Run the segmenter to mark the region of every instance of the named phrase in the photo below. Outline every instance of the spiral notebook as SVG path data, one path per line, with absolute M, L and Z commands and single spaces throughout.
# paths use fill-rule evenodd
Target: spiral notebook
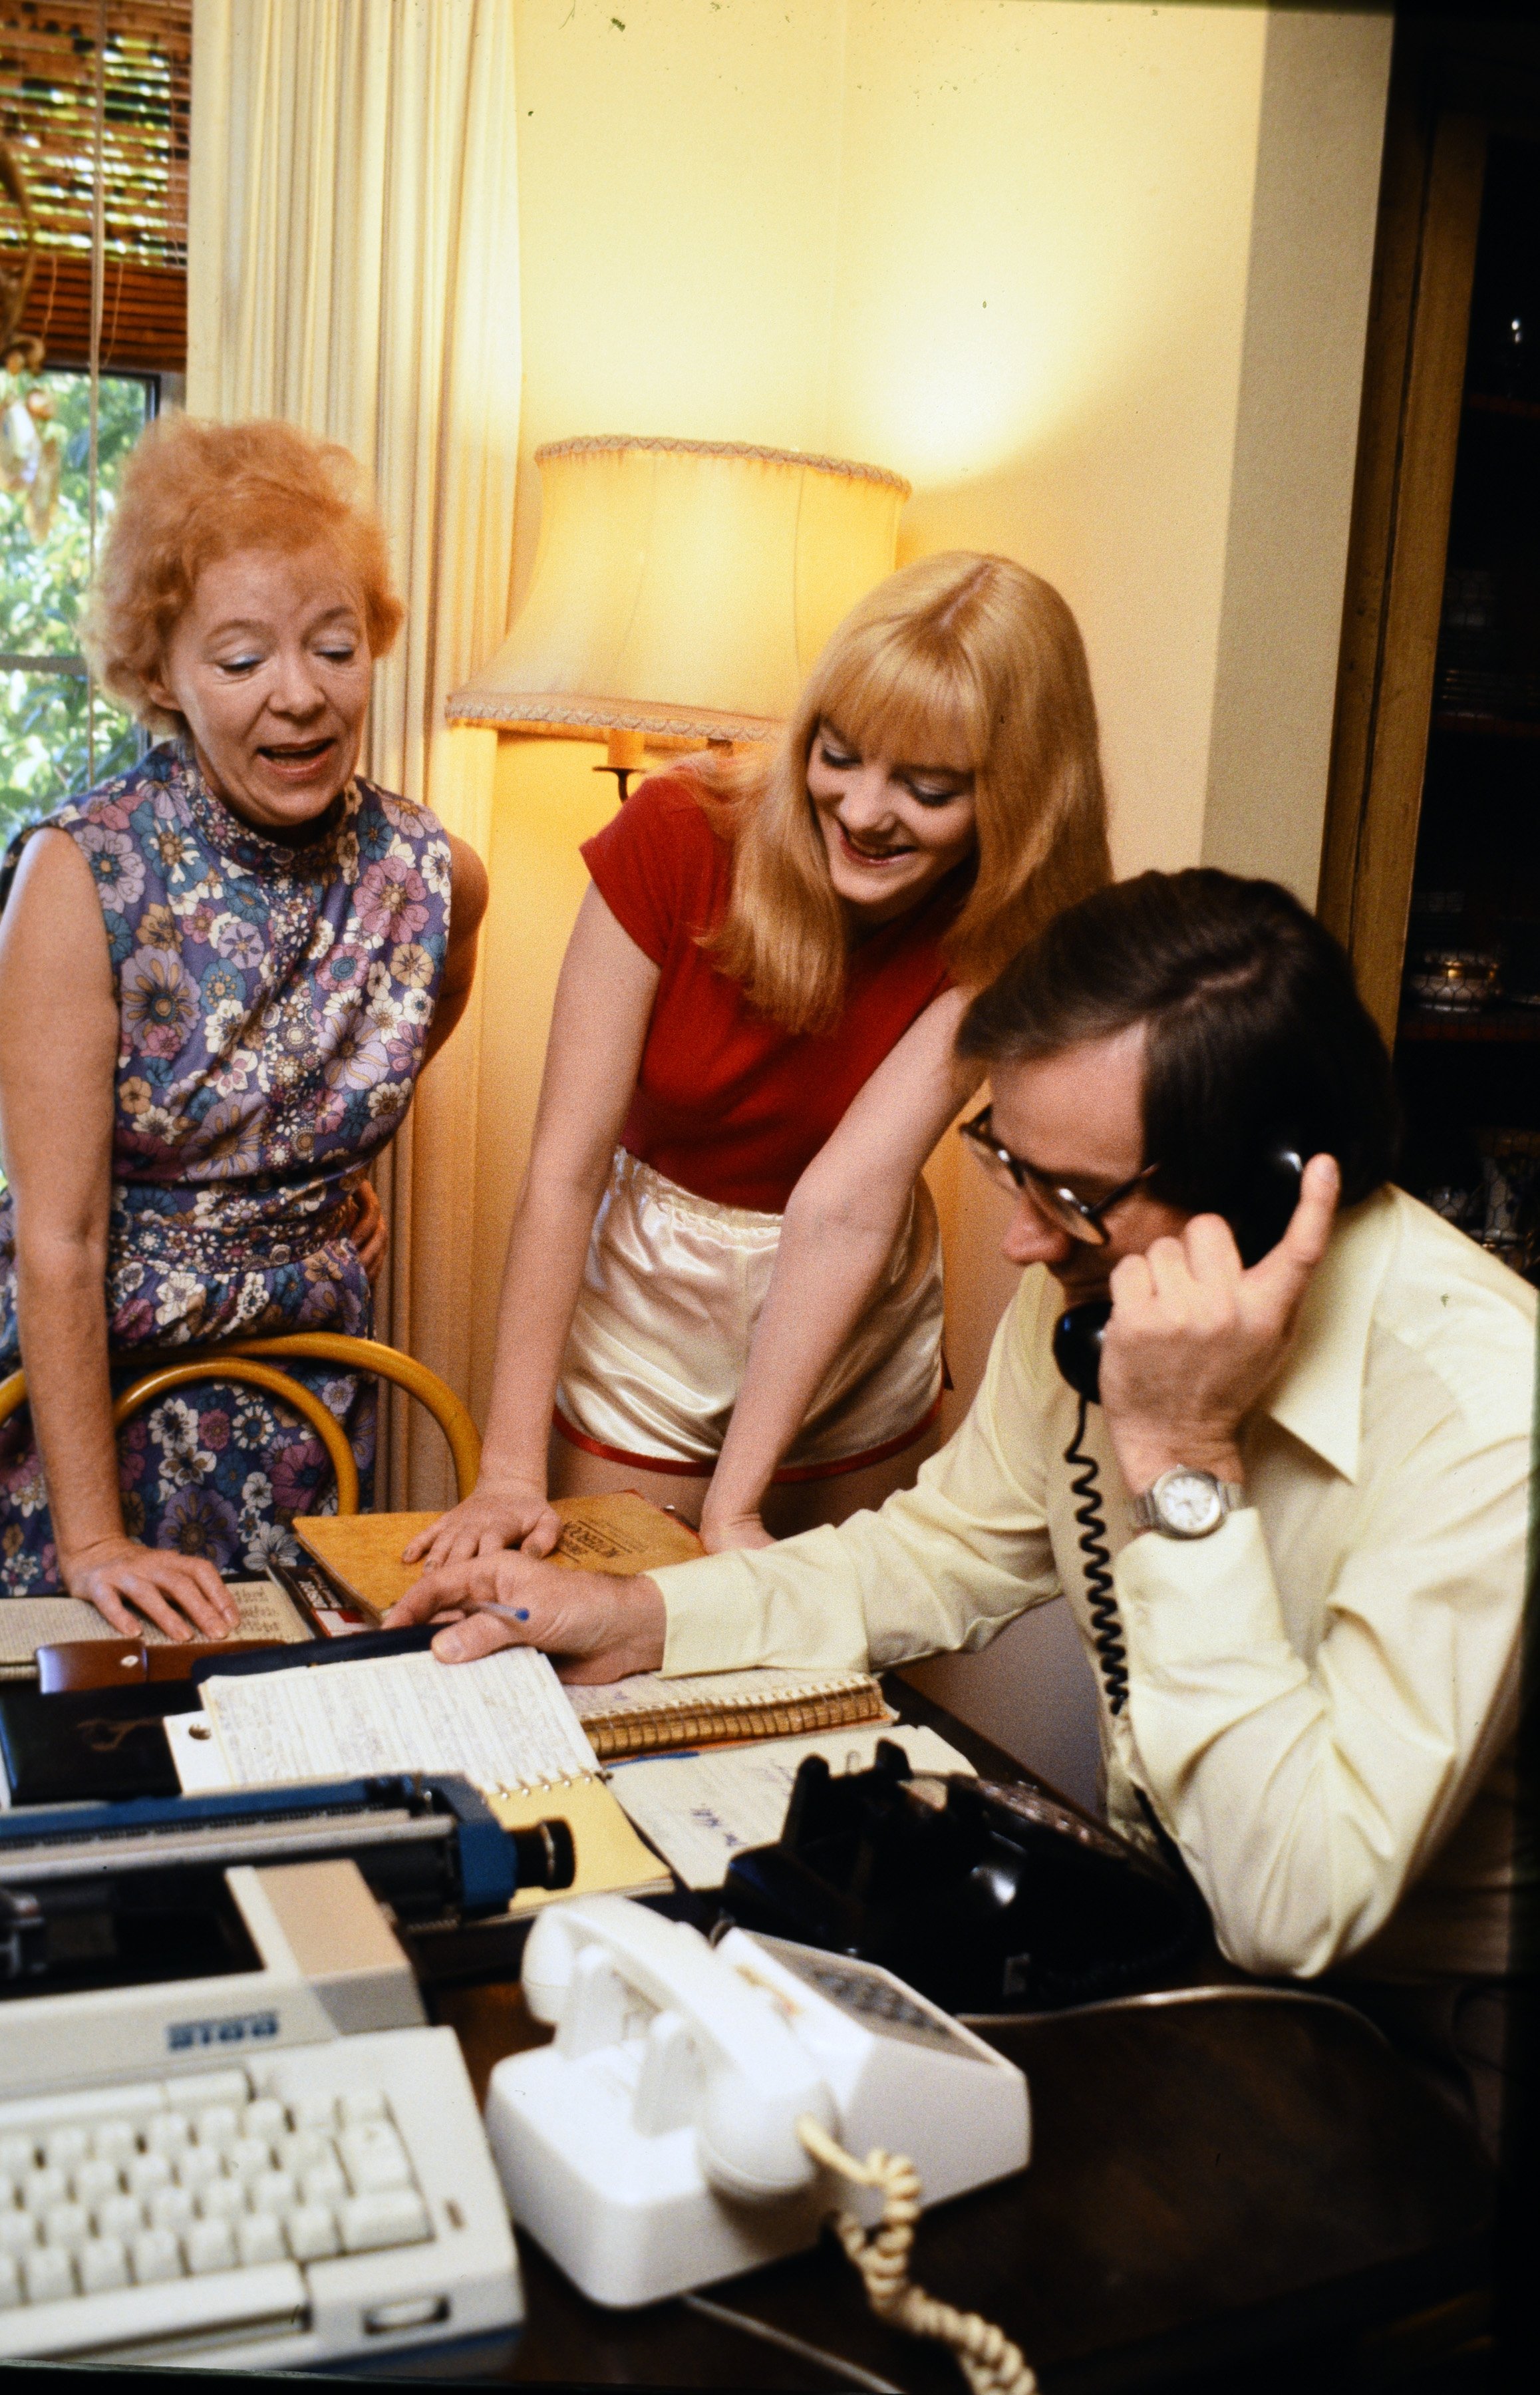
M 216 1675 L 201 1684 L 206 1724 L 178 1720 L 171 1747 L 184 1787 L 257 1784 L 404 1770 L 461 1772 L 481 1788 L 506 1828 L 528 1827 L 546 1815 L 559 1814 L 572 1827 L 578 1863 L 573 1893 L 666 1891 L 672 1878 L 634 1831 L 600 1777 L 593 1751 L 548 1661 L 533 1649 L 519 1648 L 451 1668 L 426 1653 L 379 1658 L 325 1671 L 275 1671 L 247 1677 Z M 520 1913 L 550 1899 L 545 1891 L 521 1892 L 512 1909 Z M 204 1734 L 203 1753 L 190 1743 L 195 1731 Z
M 649 1673 L 609 1685 L 567 1687 L 563 1691 L 599 1759 L 604 1762 L 680 1749 L 804 1735 L 895 1719 L 875 1677 L 860 1673 L 798 1673 L 761 1667 L 719 1674 L 666 1678 Z

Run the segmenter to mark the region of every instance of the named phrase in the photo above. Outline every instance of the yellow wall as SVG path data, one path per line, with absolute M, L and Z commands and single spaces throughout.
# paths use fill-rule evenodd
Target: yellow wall
M 1083 624 L 1101 714 L 1119 869 L 1216 860 L 1281 874 L 1313 900 L 1389 46 L 1388 15 L 976 0 L 516 0 L 523 382 L 515 596 L 528 577 L 539 521 L 533 448 L 553 437 L 620 431 L 753 441 L 874 459 L 913 480 L 900 556 L 966 545 L 1011 553 L 1060 585 Z M 481 1105 L 475 1402 L 484 1404 L 495 1269 L 523 1154 L 555 970 L 584 880 L 574 843 L 609 811 L 595 748 L 503 741 L 485 973 L 489 1035 Z M 1011 1278 L 994 1252 L 997 1225 L 985 1200 L 957 1206 L 954 1153 L 931 1165 L 947 1236 L 950 1349 L 961 1403 L 971 1391 Z M 1003 1687 L 1017 1721 L 1024 1666 L 1001 1674 L 996 1655 L 970 1664 L 986 1722 Z

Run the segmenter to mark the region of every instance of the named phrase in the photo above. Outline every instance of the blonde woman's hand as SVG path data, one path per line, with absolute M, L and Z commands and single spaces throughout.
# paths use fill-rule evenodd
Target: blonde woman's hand
M 354 1193 L 354 1218 L 349 1235 L 356 1250 L 371 1287 L 376 1283 L 384 1264 L 388 1245 L 388 1232 L 375 1190 L 371 1183 L 363 1180 Z
M 410 1542 L 401 1557 L 406 1563 L 419 1562 L 430 1569 L 517 1547 L 534 1558 L 549 1555 L 559 1539 L 564 1525 L 547 1500 L 545 1488 L 531 1482 L 481 1482 L 474 1492 Z
M 100 1541 L 60 1562 L 61 1576 L 70 1594 L 93 1604 L 114 1631 L 125 1636 L 141 1635 L 146 1619 L 175 1641 L 185 1641 L 196 1636 L 217 1640 L 239 1626 L 239 1608 L 213 1564 L 203 1558 L 155 1549 L 125 1538 Z
M 714 1515 L 708 1504 L 703 1512 L 699 1534 L 707 1553 L 714 1554 L 730 1550 L 764 1547 L 776 1542 L 765 1528 L 757 1509 L 728 1515 Z

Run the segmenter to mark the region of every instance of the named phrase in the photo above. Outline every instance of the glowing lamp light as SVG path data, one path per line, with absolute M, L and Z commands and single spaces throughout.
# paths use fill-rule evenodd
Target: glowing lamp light
M 672 747 L 769 738 L 790 711 L 815 656 L 849 609 L 894 567 L 899 515 L 911 486 L 881 467 L 743 444 L 606 436 L 550 443 L 535 452 L 542 481 L 542 526 L 526 602 L 502 648 L 447 704 L 448 721 L 559 736 L 610 740 L 610 764 L 622 787 L 648 742 Z

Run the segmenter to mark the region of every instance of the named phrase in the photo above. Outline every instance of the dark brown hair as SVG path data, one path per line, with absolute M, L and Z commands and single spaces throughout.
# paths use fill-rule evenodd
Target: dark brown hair
M 1050 921 L 970 1007 L 958 1036 L 959 1053 L 994 1065 L 1024 1063 L 1146 1023 L 1145 1159 L 1160 1163 L 1152 1190 L 1184 1211 L 1231 1212 L 1264 1150 L 1284 1139 L 1304 1154 L 1331 1153 L 1340 1164 L 1343 1205 L 1360 1202 L 1392 1173 L 1401 1117 L 1387 1050 L 1357 992 L 1347 956 L 1321 924 L 1280 885 L 1202 867 L 1171 875 L 1150 872 L 1096 893 Z

